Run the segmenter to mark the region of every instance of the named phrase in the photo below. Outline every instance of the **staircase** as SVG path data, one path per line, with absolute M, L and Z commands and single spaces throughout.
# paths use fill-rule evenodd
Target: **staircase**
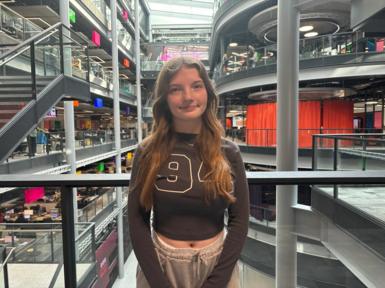
M 25 106 L 28 101 L 32 100 L 31 80 L 31 76 L 0 76 L 0 129 L 14 117 Z M 41 92 L 43 88 L 53 80 L 53 77 L 39 77 L 37 84 L 37 93 Z
M 20 143 L 38 124 L 45 116 L 50 109 L 63 99 L 87 101 L 91 99 L 88 71 L 83 75 L 79 75 L 64 73 L 64 63 L 72 63 L 71 59 L 65 58 L 74 53 L 79 53 L 79 48 L 88 47 L 87 41 L 81 42 L 82 37 L 59 22 L 46 30 L 32 37 L 0 56 L 0 163 L 4 161 L 17 147 Z M 64 38 L 66 43 L 71 45 L 63 46 Z M 88 57 L 85 51 L 82 57 Z

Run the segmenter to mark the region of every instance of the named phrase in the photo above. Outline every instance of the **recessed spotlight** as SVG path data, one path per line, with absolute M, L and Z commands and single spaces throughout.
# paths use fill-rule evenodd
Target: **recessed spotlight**
M 304 33 L 304 37 L 308 38 L 318 36 L 318 32 L 314 31 L 313 32 L 309 32 L 305 34 Z
M 237 47 L 238 45 L 238 43 L 234 42 L 232 42 L 228 45 L 231 47 Z
M 308 32 L 313 30 L 314 28 L 314 27 L 310 25 L 306 25 L 301 27 L 300 26 L 299 31 L 304 32 Z

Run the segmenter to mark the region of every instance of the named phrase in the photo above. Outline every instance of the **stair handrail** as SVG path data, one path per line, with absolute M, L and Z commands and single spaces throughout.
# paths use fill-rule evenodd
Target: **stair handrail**
M 19 44 L 9 51 L 0 56 L 0 60 L 1 62 L 6 58 L 14 53 L 15 51 L 20 49 L 21 48 L 25 47 L 29 48 L 31 43 L 34 41 L 35 41 L 43 36 L 45 36 L 46 33 L 59 27 L 62 26 L 60 25 L 66 26 L 60 22 L 57 23 L 45 30 L 44 30 L 30 38 Z M 18 52 L 17 55 L 19 55 Z
M 89 40 L 84 37 L 85 36 L 79 34 L 75 31 L 61 22 L 59 22 L 44 30 L 30 38 L 21 43 L 17 45 L 12 49 L 0 56 L 0 65 L 2 65 L 7 62 L 8 62 L 16 57 L 22 53 L 26 50 L 30 48 L 31 43 L 36 42 L 36 40 L 44 39 L 50 36 L 52 33 L 49 35 L 46 34 L 50 32 L 50 31 L 55 32 L 52 30 L 54 30 L 60 27 L 66 29 L 71 32 L 75 33 L 77 37 L 81 38 L 83 40 L 87 43 L 89 43 Z M 14 52 L 20 49 L 21 48 L 25 48 L 23 49 L 17 53 Z M 9 57 L 8 59 L 6 58 Z

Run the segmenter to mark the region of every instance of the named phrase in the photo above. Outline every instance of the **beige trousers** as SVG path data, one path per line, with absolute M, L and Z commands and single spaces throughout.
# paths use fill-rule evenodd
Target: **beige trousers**
M 200 288 L 205 280 L 209 275 L 217 262 L 223 247 L 224 238 L 220 238 L 209 245 L 200 249 L 186 248 L 175 248 L 165 243 L 154 234 L 153 240 L 155 249 L 158 255 L 160 263 L 164 272 L 169 280 L 173 288 Z M 240 288 L 239 271 L 237 263 L 231 275 L 230 280 L 226 287 L 229 288 Z M 150 287 L 139 265 L 137 266 L 137 288 L 157 288 L 155 287 Z

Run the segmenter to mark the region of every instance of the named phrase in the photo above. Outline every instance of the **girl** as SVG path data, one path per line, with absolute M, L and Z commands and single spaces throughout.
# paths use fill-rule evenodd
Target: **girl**
M 133 248 L 138 261 L 137 288 L 150 287 L 156 288 L 169 287 L 180 288 L 239 287 L 239 279 L 237 262 L 247 235 L 249 215 L 249 192 L 243 164 L 238 147 L 231 142 L 222 138 L 223 129 L 216 115 L 218 99 L 204 66 L 200 61 L 187 57 L 178 57 L 167 62 L 159 73 L 154 92 L 155 101 L 153 107 L 154 122 L 151 135 L 140 144 L 135 156 L 132 170 L 128 206 L 130 233 Z M 224 230 L 224 212 L 228 210 L 227 235 Z M 151 209 L 154 216 L 150 222 Z

